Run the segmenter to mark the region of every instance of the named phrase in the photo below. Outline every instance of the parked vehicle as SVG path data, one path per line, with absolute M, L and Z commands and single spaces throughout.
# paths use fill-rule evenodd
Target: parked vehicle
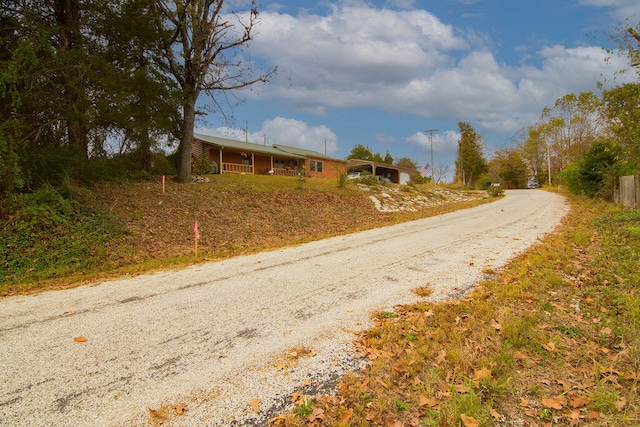
M 539 188 L 540 186 L 539 182 L 536 180 L 538 179 L 530 178 L 527 183 L 526 188 L 528 189 L 532 189 Z

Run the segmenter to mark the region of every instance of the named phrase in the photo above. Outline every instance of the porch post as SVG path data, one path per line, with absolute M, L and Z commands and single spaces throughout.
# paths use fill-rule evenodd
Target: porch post
M 219 155 L 220 159 L 220 163 L 219 170 L 221 174 L 224 172 L 223 163 L 223 151 L 224 147 L 220 146 Z

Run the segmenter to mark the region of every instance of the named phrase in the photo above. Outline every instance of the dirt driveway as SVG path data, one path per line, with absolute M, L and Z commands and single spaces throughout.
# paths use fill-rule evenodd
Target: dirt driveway
M 289 394 L 301 388 L 320 388 L 361 363 L 352 357 L 353 332 L 368 327 L 371 313 L 418 299 L 410 290 L 429 282 L 434 290 L 431 300 L 460 297 L 488 272 L 501 266 L 558 226 L 568 207 L 561 196 L 537 190 L 511 191 L 500 201 L 445 215 L 283 249 L 196 266 L 177 272 L 165 272 L 61 291 L 1 299 L 0 303 L 0 426 L 60 425 L 101 426 L 143 425 L 154 421 L 148 408 L 153 409 L 167 425 L 259 425 L 287 403 Z M 86 337 L 86 342 L 75 342 L 76 337 Z

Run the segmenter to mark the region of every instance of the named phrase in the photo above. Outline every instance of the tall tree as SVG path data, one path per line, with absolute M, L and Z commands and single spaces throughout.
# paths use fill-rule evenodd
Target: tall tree
M 412 170 L 412 171 L 417 172 L 418 172 L 418 166 L 414 161 L 407 157 L 403 157 L 395 161 L 395 166 L 401 167 Z
M 352 149 L 346 159 L 372 160 L 374 156 L 370 148 L 361 144 L 356 144 Z
M 155 0 L 160 14 L 156 24 L 162 36 L 159 48 L 163 60 L 181 89 L 182 116 L 182 126 L 178 154 L 178 182 L 190 182 L 193 133 L 196 114 L 196 103 L 201 93 L 205 92 L 216 102 L 216 93 L 220 91 L 229 91 L 246 87 L 259 82 L 266 82 L 275 69 L 254 77 L 252 68 L 238 54 L 240 49 L 248 44 L 253 38 L 254 26 L 258 16 L 255 0 L 251 1 L 250 11 L 243 13 L 226 13 L 223 0 Z
M 506 188 L 523 188 L 527 181 L 528 175 L 528 169 L 526 164 L 520 154 L 520 150 L 513 148 L 506 148 L 496 151 L 493 155 L 491 161 L 489 162 L 488 169 L 498 176 Z
M 527 130 L 527 134 L 525 139 L 520 146 L 521 156 L 528 168 L 529 174 L 541 180 L 546 170 L 546 163 L 547 153 L 546 144 L 541 134 L 540 124 L 531 126 Z
M 600 118 L 601 101 L 592 92 L 583 92 L 578 95 L 570 93 L 558 99 L 553 108 L 544 108 L 542 115 L 542 121 L 548 123 L 554 123 L 557 138 L 555 142 L 558 156 L 561 160 L 561 168 L 579 159 L 582 154 L 589 149 L 600 133 L 603 127 Z
M 388 150 L 384 156 L 383 163 L 390 165 L 394 164 L 393 163 L 393 158 L 389 152 Z
M 482 173 L 486 172 L 487 168 L 487 163 L 483 153 L 484 143 L 480 135 L 475 130 L 472 125 L 466 122 L 459 122 L 458 125 L 461 136 L 458 146 L 458 150 L 456 164 L 456 179 L 460 181 L 465 185 L 469 186 L 473 186 Z
M 605 113 L 616 144 L 622 149 L 623 156 L 621 161 L 628 164 L 637 170 L 640 170 L 640 143 L 639 139 L 640 131 L 640 84 L 636 83 L 630 83 L 605 91 L 603 95 Z

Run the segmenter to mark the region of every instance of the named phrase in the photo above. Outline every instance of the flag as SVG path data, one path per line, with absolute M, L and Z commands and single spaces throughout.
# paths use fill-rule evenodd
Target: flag
M 423 168 L 420 174 L 422 176 L 420 177 L 425 177 L 431 170 L 432 168 L 430 164 L 428 162 Z
M 198 223 L 196 220 L 194 224 L 194 229 L 195 239 L 198 240 L 199 240 L 200 236 L 198 228 Z

